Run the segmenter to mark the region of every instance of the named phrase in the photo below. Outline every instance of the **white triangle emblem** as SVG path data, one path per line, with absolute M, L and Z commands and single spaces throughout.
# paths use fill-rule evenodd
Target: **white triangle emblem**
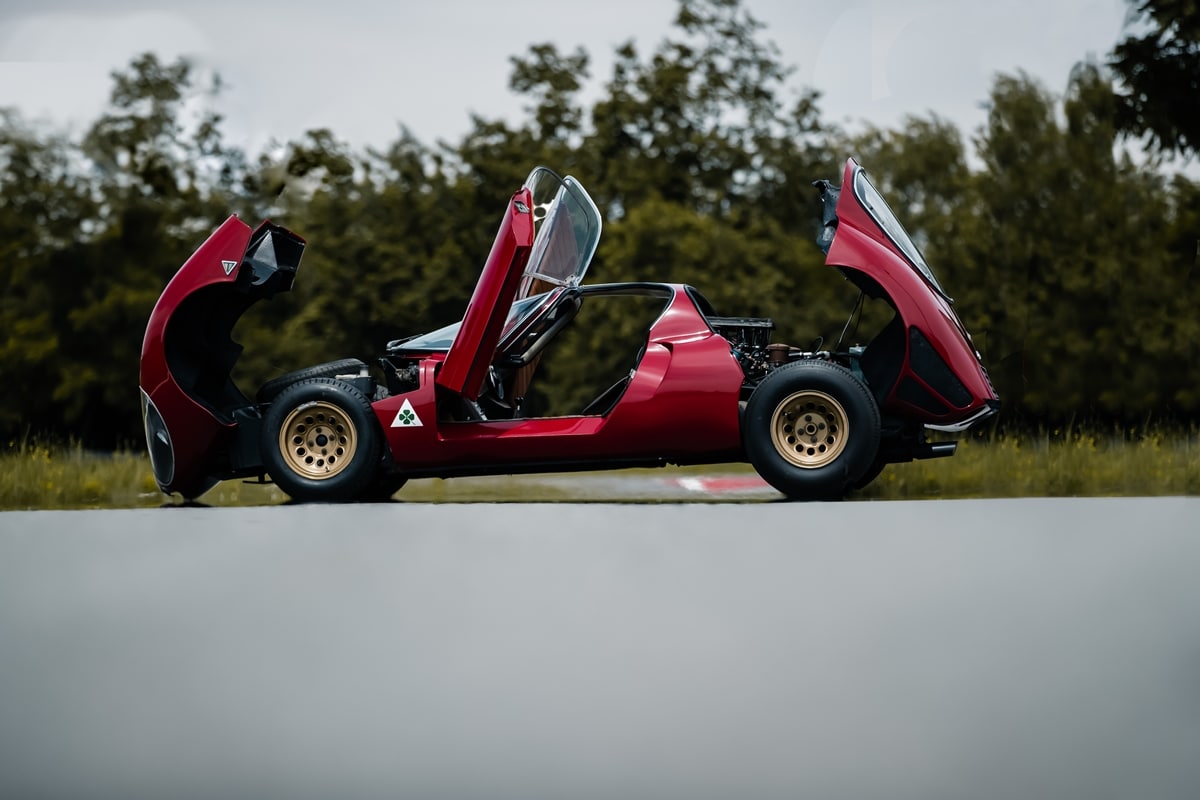
M 416 413 L 410 401 L 406 398 L 396 415 L 391 425 L 392 428 L 403 427 L 422 427 L 423 425 L 419 417 Z
M 237 265 L 237 261 L 226 260 L 222 260 L 222 266 L 226 275 L 230 275 L 233 270 Z

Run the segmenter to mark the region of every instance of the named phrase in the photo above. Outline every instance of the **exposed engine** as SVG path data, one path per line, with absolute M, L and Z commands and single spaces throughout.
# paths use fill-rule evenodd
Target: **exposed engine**
M 758 383 L 772 368 L 788 361 L 790 346 L 783 344 L 771 344 L 770 339 L 775 326 L 773 320 L 765 318 L 723 317 L 710 316 L 706 319 L 716 332 L 730 342 L 734 356 L 740 364 L 748 384 Z

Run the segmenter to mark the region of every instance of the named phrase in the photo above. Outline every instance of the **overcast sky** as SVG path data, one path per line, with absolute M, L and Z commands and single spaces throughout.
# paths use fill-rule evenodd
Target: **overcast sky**
M 110 73 L 148 49 L 169 60 L 183 53 L 220 74 L 228 87 L 217 107 L 225 116 L 228 138 L 254 152 L 271 139 L 290 140 L 310 128 L 327 127 L 352 144 L 382 146 L 394 140 L 402 123 L 427 145 L 441 138 L 453 143 L 470 128 L 470 113 L 518 121 L 523 103 L 508 90 L 509 58 L 534 43 L 553 42 L 565 53 L 582 46 L 592 57 L 592 87 L 607 81 L 614 47 L 632 38 L 644 57 L 668 34 L 677 0 L 560 0 L 556 2 L 461 0 L 386 3 L 369 0 L 270 0 L 258 2 L 158 0 L 4 0 L 0 7 L 0 106 L 16 106 L 25 116 L 78 130 L 100 114 L 111 86 Z M 792 87 L 811 86 L 821 91 L 824 119 L 851 125 L 864 121 L 892 127 L 905 115 L 938 113 L 969 133 L 985 119 L 981 107 L 996 74 L 1024 70 L 1061 93 L 1073 64 L 1089 56 L 1103 59 L 1121 34 L 1127 8 L 1125 0 L 880 0 L 745 0 L 746 8 L 767 27 L 762 35 L 777 43 L 783 63 L 796 67 Z

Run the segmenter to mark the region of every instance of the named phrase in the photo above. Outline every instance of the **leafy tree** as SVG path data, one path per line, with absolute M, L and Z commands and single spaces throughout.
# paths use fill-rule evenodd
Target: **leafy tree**
M 667 200 L 714 215 L 729 214 L 741 200 L 780 186 L 782 165 L 766 160 L 781 153 L 775 139 L 783 132 L 794 133 L 812 124 L 815 115 L 812 95 L 805 95 L 793 116 L 786 116 L 779 96 L 791 71 L 781 63 L 774 43 L 760 39 L 761 24 L 736 0 L 681 0 L 675 23 L 676 37 L 664 40 L 646 62 L 641 61 L 632 41 L 619 46 L 604 96 L 592 107 L 592 130 L 583 147 L 587 170 L 602 205 L 616 217 L 653 193 Z
M 493 238 L 500 208 L 532 167 L 540 163 L 581 178 L 603 211 L 606 229 L 589 280 L 670 280 L 698 286 L 721 313 L 772 317 L 777 339 L 804 347 L 838 338 L 857 292 L 824 263 L 813 241 L 819 210 L 812 179 L 840 177 L 844 157 L 857 155 L 908 226 L 955 297 L 1010 411 L 1025 419 L 1053 420 L 1077 413 L 1128 421 L 1163 412 L 1195 420 L 1200 413 L 1200 364 L 1182 355 L 1200 335 L 1197 231 L 1200 227 L 1200 187 L 1183 175 L 1168 179 L 1117 149 L 1120 134 L 1145 134 L 1161 152 L 1194 153 L 1196 136 L 1190 108 L 1172 93 L 1194 84 L 1196 5 L 1185 0 L 1144 0 L 1135 6 L 1138 31 L 1115 49 L 1111 62 L 1121 94 L 1094 63 L 1078 66 L 1061 98 L 1023 74 L 996 79 L 987 122 L 970 142 L 950 123 L 933 115 L 851 135 L 823 123 L 816 91 L 788 89 L 791 71 L 740 0 L 680 0 L 674 28 L 648 55 L 622 43 L 598 99 L 586 106 L 579 100 L 591 61 L 587 53 L 539 43 L 513 58 L 510 88 L 527 99 L 527 118 L 515 124 L 476 117 L 460 141 L 427 147 L 405 131 L 383 150 L 357 151 L 331 130 L 311 130 L 295 141 L 271 144 L 252 160 L 223 140 L 220 115 L 205 110 L 222 87 L 184 59 L 168 64 L 147 53 L 114 75 L 110 106 L 78 141 L 25 123 L 15 112 L 0 112 L 0 376 L 23 389 L 0 400 L 0 431 L 72 435 L 95 447 L 140 438 L 136 403 L 130 399 L 144 326 L 155 298 L 183 261 L 229 213 L 284 223 L 310 242 L 294 292 L 250 310 L 234 334 L 247 348 L 234 376 L 247 392 L 283 372 L 351 354 L 370 360 L 390 340 L 459 320 Z M 626 353 L 567 336 L 556 362 L 547 361 L 536 382 L 545 408 L 567 410 L 589 399 L 586 378 L 627 367 Z M 623 337 L 636 336 L 645 318 L 606 311 L 596 323 Z M 971 168 L 966 148 L 973 145 L 981 169 Z M 874 333 L 866 319 L 854 341 Z
M 14 111 L 0 112 L 0 281 L 5 287 L 0 299 L 0 379 L 9 387 L 21 386 L 21 391 L 9 391 L 0 405 L 0 427 L 8 437 L 27 432 L 41 433 L 62 427 L 62 406 L 52 399 L 58 375 L 56 358 L 64 335 L 62 329 L 67 311 L 60 294 L 70 280 L 70 255 L 78 253 L 80 227 L 95 219 L 96 205 L 86 181 L 76 172 L 70 144 L 59 135 L 42 136 L 38 130 L 26 126 Z
M 192 121 L 186 118 L 187 104 L 219 90 L 219 85 L 201 86 L 191 64 L 183 58 L 166 65 L 149 53 L 134 59 L 128 70 L 114 73 L 110 107 L 86 133 L 80 148 L 89 161 L 101 203 L 95 233 L 85 239 L 86 250 L 68 266 L 73 276 L 69 290 L 60 292 L 60 301 L 70 305 L 63 328 L 65 337 L 57 359 L 60 378 L 54 396 L 65 405 L 66 419 L 88 441 L 113 442 L 137 436 L 136 408 L 130 405 L 128 387 L 136 375 L 141 338 L 128 333 L 143 326 L 163 285 L 203 238 L 228 214 L 236 180 L 219 131 L 220 118 L 209 112 Z
M 1122 85 L 1118 95 L 1117 124 L 1123 131 L 1136 136 L 1145 136 L 1151 147 L 1159 153 L 1187 155 L 1195 153 L 1200 146 L 1200 114 L 1196 114 L 1196 99 L 1200 94 L 1200 4 L 1195 0 L 1130 0 L 1129 27 L 1133 29 L 1113 50 L 1109 63 Z
M 590 76 L 588 68 L 589 56 L 581 47 L 568 56 L 561 55 L 552 43 L 543 43 L 531 46 L 529 58 L 514 56 L 510 60 L 513 65 L 509 86 L 518 94 L 530 96 L 535 103 L 525 109 L 533 114 L 533 121 L 538 138 L 543 142 L 564 141 L 582 131 L 583 111 L 574 101 L 585 80 Z
M 383 152 L 356 153 L 329 130 L 311 131 L 300 141 L 288 146 L 263 170 L 286 175 L 276 217 L 309 241 L 294 291 L 248 312 L 235 334 L 247 347 L 234 378 L 250 393 L 265 380 L 314 363 L 354 355 L 370 363 L 390 340 L 432 329 L 459 320 L 489 250 L 503 203 L 531 168 L 526 158 L 517 158 L 518 143 L 531 141 L 531 133 L 478 119 L 456 152 L 454 167 L 446 167 L 446 154 L 431 151 L 406 133 Z M 498 158 L 498 148 L 511 157 Z
M 983 226 L 974 242 L 980 292 L 971 300 L 985 310 L 981 317 L 995 377 L 1011 405 L 1034 416 L 1064 419 L 1076 415 L 1123 418 L 1168 402 L 1162 370 L 1170 360 L 1170 351 L 1181 345 L 1175 323 L 1178 299 L 1170 291 L 1164 233 L 1168 210 L 1162 178 L 1113 153 L 1116 133 L 1111 90 L 1097 67 L 1085 65 L 1075 71 L 1063 105 L 1066 127 L 1059 126 L 1055 99 L 1029 77 L 1001 77 L 994 88 L 988 122 L 977 144 L 986 169 L 978 178 Z
M 1170 402 L 1173 413 L 1194 420 L 1200 411 L 1200 360 L 1187 356 L 1194 348 L 1194 343 L 1200 340 L 1200 316 L 1195 311 L 1200 305 L 1200 184 L 1182 175 L 1173 176 L 1163 199 L 1168 207 L 1163 220 L 1167 252 L 1165 272 L 1161 279 L 1163 293 L 1171 300 L 1157 313 L 1170 316 L 1174 335 L 1167 340 L 1159 375 L 1164 384 L 1163 394 Z
M 0 225 L 12 229 L 13 258 L 4 264 L 8 284 L 21 287 L 6 297 L 4 314 L 13 318 L 4 355 L 5 370 L 40 377 L 2 416 L 10 430 L 20 426 L 38 434 L 69 432 L 88 444 L 109 445 L 138 438 L 140 425 L 129 388 L 136 380 L 141 334 L 158 292 L 203 236 L 227 213 L 229 195 L 236 192 L 244 158 L 222 144 L 218 117 L 208 113 L 185 125 L 184 104 L 199 92 L 216 91 L 195 87 L 192 67 L 183 59 L 167 66 L 148 53 L 134 60 L 128 70 L 115 73 L 109 108 L 78 143 L 53 135 L 41 141 L 10 114 L 4 120 Z
M 925 118 L 907 117 L 898 130 L 888 130 L 872 127 L 852 138 L 843 148 L 847 154 L 853 154 L 866 168 L 873 182 L 888 199 L 889 203 L 902 219 L 910 233 L 921 247 L 937 248 L 958 239 L 955 211 L 969 201 L 972 179 L 962 135 L 951 122 L 936 116 Z

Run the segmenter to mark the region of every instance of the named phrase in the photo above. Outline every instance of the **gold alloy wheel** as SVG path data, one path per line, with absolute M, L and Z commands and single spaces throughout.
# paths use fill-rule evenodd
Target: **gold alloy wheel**
M 814 390 L 804 390 L 790 395 L 777 406 L 771 421 L 772 441 L 778 453 L 791 464 L 804 469 L 816 469 L 833 462 L 844 450 L 850 431 L 846 412 L 842 405 L 828 394 Z
M 286 465 L 301 477 L 316 480 L 325 480 L 340 474 L 353 460 L 358 438 L 354 427 L 343 410 L 332 403 L 318 401 L 305 404 L 290 412 L 284 421 L 279 434 L 279 448 Z

